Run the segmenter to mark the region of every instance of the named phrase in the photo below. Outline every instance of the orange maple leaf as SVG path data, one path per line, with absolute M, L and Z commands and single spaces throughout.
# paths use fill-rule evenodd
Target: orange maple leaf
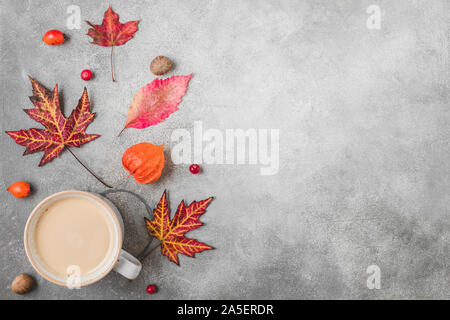
M 208 206 L 213 199 L 212 197 L 197 202 L 195 201 L 188 206 L 182 200 L 172 220 L 170 220 L 168 203 L 166 196 L 166 192 L 164 192 L 159 202 L 157 207 L 153 212 L 154 217 L 153 220 L 145 219 L 146 226 L 150 234 L 161 241 L 161 252 L 168 257 L 170 261 L 179 264 L 178 257 L 178 253 L 193 257 L 196 253 L 214 248 L 195 239 L 186 238 L 184 235 L 189 231 L 197 228 L 204 224 L 199 219 L 201 215 L 205 213 Z
M 85 88 L 76 108 L 72 112 L 68 118 L 65 118 L 60 108 L 58 90 L 57 84 L 51 92 L 34 79 L 29 77 L 32 84 L 33 94 L 30 98 L 35 108 L 24 110 L 32 119 L 42 124 L 46 129 L 32 128 L 28 130 L 10 131 L 5 131 L 18 144 L 26 147 L 24 155 L 41 151 L 45 152 L 38 166 L 42 166 L 60 155 L 60 154 L 65 147 L 79 147 L 101 136 L 97 134 L 86 134 L 85 131 L 88 125 L 93 121 L 95 114 L 90 112 L 90 104 L 86 88 Z

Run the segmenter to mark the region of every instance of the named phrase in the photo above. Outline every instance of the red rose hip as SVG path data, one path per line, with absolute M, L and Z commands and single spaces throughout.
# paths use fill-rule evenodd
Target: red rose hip
M 81 78 L 86 81 L 89 81 L 92 77 L 92 72 L 88 69 L 86 69 L 81 72 Z
M 13 195 L 18 198 L 22 198 L 27 197 L 30 193 L 30 185 L 26 182 L 22 181 L 18 181 L 18 182 L 13 183 L 7 190 Z
M 155 285 L 148 285 L 146 289 L 147 293 L 150 294 L 154 294 L 156 292 L 156 288 Z
M 62 44 L 65 40 L 64 36 L 62 32 L 58 30 L 48 30 L 44 35 L 42 39 L 43 41 L 44 42 L 49 45 L 58 45 Z
M 193 174 L 198 174 L 200 171 L 200 166 L 196 164 L 192 164 L 189 168 L 190 172 Z

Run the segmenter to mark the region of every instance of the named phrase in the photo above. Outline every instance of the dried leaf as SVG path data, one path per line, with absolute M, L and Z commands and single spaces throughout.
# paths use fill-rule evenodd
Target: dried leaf
M 191 203 L 188 207 L 182 200 L 172 220 L 170 220 L 166 192 L 164 192 L 161 199 L 153 213 L 154 216 L 153 220 L 145 219 L 146 225 L 151 235 L 161 241 L 161 252 L 168 257 L 170 261 L 179 264 L 178 257 L 178 253 L 193 257 L 196 253 L 213 248 L 197 240 L 184 237 L 186 233 L 203 225 L 199 220 L 200 216 L 205 213 L 207 207 L 213 199 L 212 197 L 204 200 Z
M 115 46 L 120 46 L 124 44 L 134 37 L 134 35 L 138 29 L 139 20 L 127 22 L 123 24 L 119 22 L 119 15 L 113 11 L 111 7 L 108 7 L 104 14 L 102 25 L 95 25 L 88 21 L 86 21 L 92 28 L 89 29 L 87 35 L 92 37 L 93 41 L 90 43 L 106 47 L 111 47 L 111 64 L 112 80 L 115 81 L 114 76 L 114 71 L 112 62 L 113 48 Z
M 169 115 L 178 110 L 177 106 L 181 101 L 187 90 L 187 86 L 192 76 L 192 74 L 185 76 L 173 76 L 164 80 L 160 79 L 156 79 L 140 89 L 129 106 L 128 114 L 125 126 L 123 130 L 130 127 L 141 129 L 163 122 Z
M 92 28 L 89 29 L 87 35 L 89 35 L 93 40 L 92 44 L 96 44 L 102 46 L 108 47 L 109 46 L 119 46 L 124 44 L 132 38 L 138 29 L 137 27 L 139 20 L 126 22 L 125 24 L 120 23 L 118 14 L 113 11 L 110 6 L 105 12 L 102 24 L 98 25 L 93 24 L 88 21 L 86 21 Z
M 58 90 L 57 84 L 52 92 L 47 89 L 34 79 L 29 76 L 33 89 L 33 94 L 30 98 L 35 108 L 24 110 L 32 119 L 42 124 L 46 129 L 40 129 L 32 128 L 28 130 L 10 131 L 5 132 L 14 139 L 16 143 L 26 147 L 24 155 L 41 151 L 45 152 L 40 162 L 39 166 L 43 165 L 60 155 L 65 146 L 72 147 L 78 147 L 99 137 L 97 134 L 86 134 L 85 131 L 88 125 L 93 121 L 95 114 L 90 112 L 90 104 L 86 88 L 85 88 L 76 108 L 75 108 L 67 119 L 63 115 L 60 108 Z

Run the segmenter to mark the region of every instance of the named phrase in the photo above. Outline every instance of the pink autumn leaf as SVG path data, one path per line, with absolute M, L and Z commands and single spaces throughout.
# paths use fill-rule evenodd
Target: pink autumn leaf
M 187 90 L 188 83 L 192 76 L 192 74 L 185 76 L 173 76 L 164 80 L 160 79 L 156 79 L 139 90 L 135 96 L 129 107 L 128 114 L 125 126 L 121 132 L 127 128 L 131 127 L 139 129 L 145 128 L 163 122 L 169 115 L 178 110 L 178 105 L 185 94 Z

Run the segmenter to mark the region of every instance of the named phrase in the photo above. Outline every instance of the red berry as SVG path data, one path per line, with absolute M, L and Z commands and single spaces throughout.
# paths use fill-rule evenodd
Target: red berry
M 88 69 L 86 69 L 81 72 L 81 78 L 86 81 L 90 80 L 92 77 L 92 72 Z
M 193 174 L 198 174 L 200 171 L 200 166 L 196 164 L 192 164 L 189 168 L 190 172 Z
M 154 294 L 156 292 L 156 288 L 155 285 L 148 285 L 146 289 L 147 293 L 150 294 Z
M 64 36 L 62 32 L 58 30 L 48 30 L 44 35 L 42 39 L 46 44 L 51 45 L 58 45 L 62 44 L 65 40 Z

